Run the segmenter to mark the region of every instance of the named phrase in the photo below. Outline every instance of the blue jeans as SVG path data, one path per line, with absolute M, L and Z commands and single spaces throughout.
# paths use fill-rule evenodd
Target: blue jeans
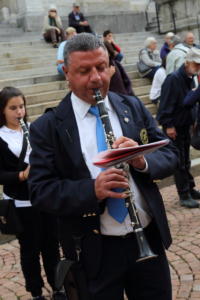
M 58 73 L 65 77 L 65 74 L 62 67 L 64 66 L 64 63 L 59 64 L 57 65 L 57 69 Z
M 115 61 L 116 59 L 117 61 L 121 62 L 123 58 L 123 54 L 122 53 L 118 53 L 115 57 Z

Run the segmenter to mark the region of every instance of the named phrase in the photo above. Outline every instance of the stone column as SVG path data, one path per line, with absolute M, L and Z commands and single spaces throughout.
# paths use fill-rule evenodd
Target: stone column
M 18 0 L 18 21 L 19 25 L 23 27 L 25 31 L 31 31 L 38 30 L 39 27 L 42 28 L 42 22 L 44 13 L 43 2 L 42 0 Z

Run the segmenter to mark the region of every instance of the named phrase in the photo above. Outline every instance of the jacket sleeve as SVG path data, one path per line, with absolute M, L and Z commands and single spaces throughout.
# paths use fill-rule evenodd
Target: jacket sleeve
M 63 28 L 62 23 L 60 16 L 57 16 L 56 19 L 56 24 L 58 28 L 62 29 Z
M 80 20 L 76 20 L 74 14 L 72 13 L 71 12 L 68 16 L 68 20 L 69 26 L 75 27 L 79 25 L 80 21 L 84 21 L 85 19 L 83 14 L 80 14 Z
M 150 67 L 152 67 L 159 66 L 161 63 L 157 61 L 152 60 L 149 56 L 148 53 L 149 52 L 145 49 L 143 49 L 140 54 L 140 60 L 144 62 L 143 63 Z
M 19 171 L 8 171 L 6 167 L 6 162 L 4 161 L 6 156 L 6 149 L 4 149 L 0 148 L 0 152 L 2 151 L 4 152 L 3 155 L 0 155 L 0 184 L 2 185 L 9 184 L 13 184 L 20 183 L 19 176 Z
M 57 27 L 49 25 L 48 18 L 48 16 L 45 16 L 43 26 L 43 33 L 45 33 L 50 29 L 56 29 Z
M 8 185 L 13 184 L 20 183 L 19 176 L 19 172 L 17 171 L 6 171 L 4 167 L 3 169 L 1 158 L 0 159 L 0 184 L 3 185 L 10 184 Z
M 183 101 L 183 105 L 188 107 L 193 106 L 196 102 L 200 101 L 200 84 L 196 90 L 194 90 L 190 91 L 186 96 Z
M 177 77 L 172 74 L 167 76 L 162 86 L 161 91 L 160 103 L 157 115 L 157 119 L 161 125 L 165 128 L 169 128 L 174 127 L 173 121 L 174 115 L 174 109 L 177 102 L 178 96 L 179 83 L 177 82 L 176 78 Z
M 30 195 L 31 201 L 33 205 L 39 206 L 42 210 L 60 215 L 77 216 L 81 216 L 86 213 L 97 213 L 99 208 L 99 207 L 95 193 L 94 184 L 94 180 L 90 178 L 80 179 L 71 179 L 71 177 L 65 178 L 66 176 L 62 174 L 64 166 L 59 167 L 57 162 L 61 160 L 61 156 L 57 158 L 55 148 L 59 148 L 59 143 L 55 136 L 55 124 L 52 125 L 40 118 L 30 126 L 30 136 L 32 151 L 30 158 L 30 162 L 31 168 L 29 177 Z M 68 170 L 67 174 L 72 174 L 75 170 Z M 66 160 L 71 158 L 67 158 L 67 152 L 65 152 L 66 156 Z

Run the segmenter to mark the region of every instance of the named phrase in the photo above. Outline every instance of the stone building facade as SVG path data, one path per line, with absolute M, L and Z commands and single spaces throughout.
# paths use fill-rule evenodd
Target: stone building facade
M 145 14 L 144 12 L 149 0 L 79 0 L 75 2 L 79 2 L 82 11 L 88 19 L 94 30 L 100 33 L 108 28 L 117 33 L 120 32 L 131 32 L 144 30 L 145 24 Z M 65 26 L 67 26 L 67 17 L 72 8 L 72 5 L 75 0 L 0 0 L 0 9 L 1 13 L 0 18 L 0 22 L 7 22 L 15 24 L 20 27 L 21 27 L 26 31 L 38 31 L 42 26 L 43 19 L 49 8 L 50 4 L 54 4 L 57 6 L 60 17 L 61 16 Z
M 200 40 L 200 1 L 198 0 L 155 0 L 156 4 L 157 2 L 159 21 L 160 19 L 160 26 L 161 32 L 173 31 L 174 29 L 174 23 L 175 21 L 175 26 L 177 30 L 177 32 L 187 31 L 189 30 L 193 31 L 197 38 Z M 174 20 L 173 22 L 173 18 L 174 16 Z

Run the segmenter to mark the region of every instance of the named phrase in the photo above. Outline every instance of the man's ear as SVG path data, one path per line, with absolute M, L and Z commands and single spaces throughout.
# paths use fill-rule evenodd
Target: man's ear
M 63 64 L 62 68 L 65 75 L 66 80 L 68 80 L 68 68 L 64 65 Z

